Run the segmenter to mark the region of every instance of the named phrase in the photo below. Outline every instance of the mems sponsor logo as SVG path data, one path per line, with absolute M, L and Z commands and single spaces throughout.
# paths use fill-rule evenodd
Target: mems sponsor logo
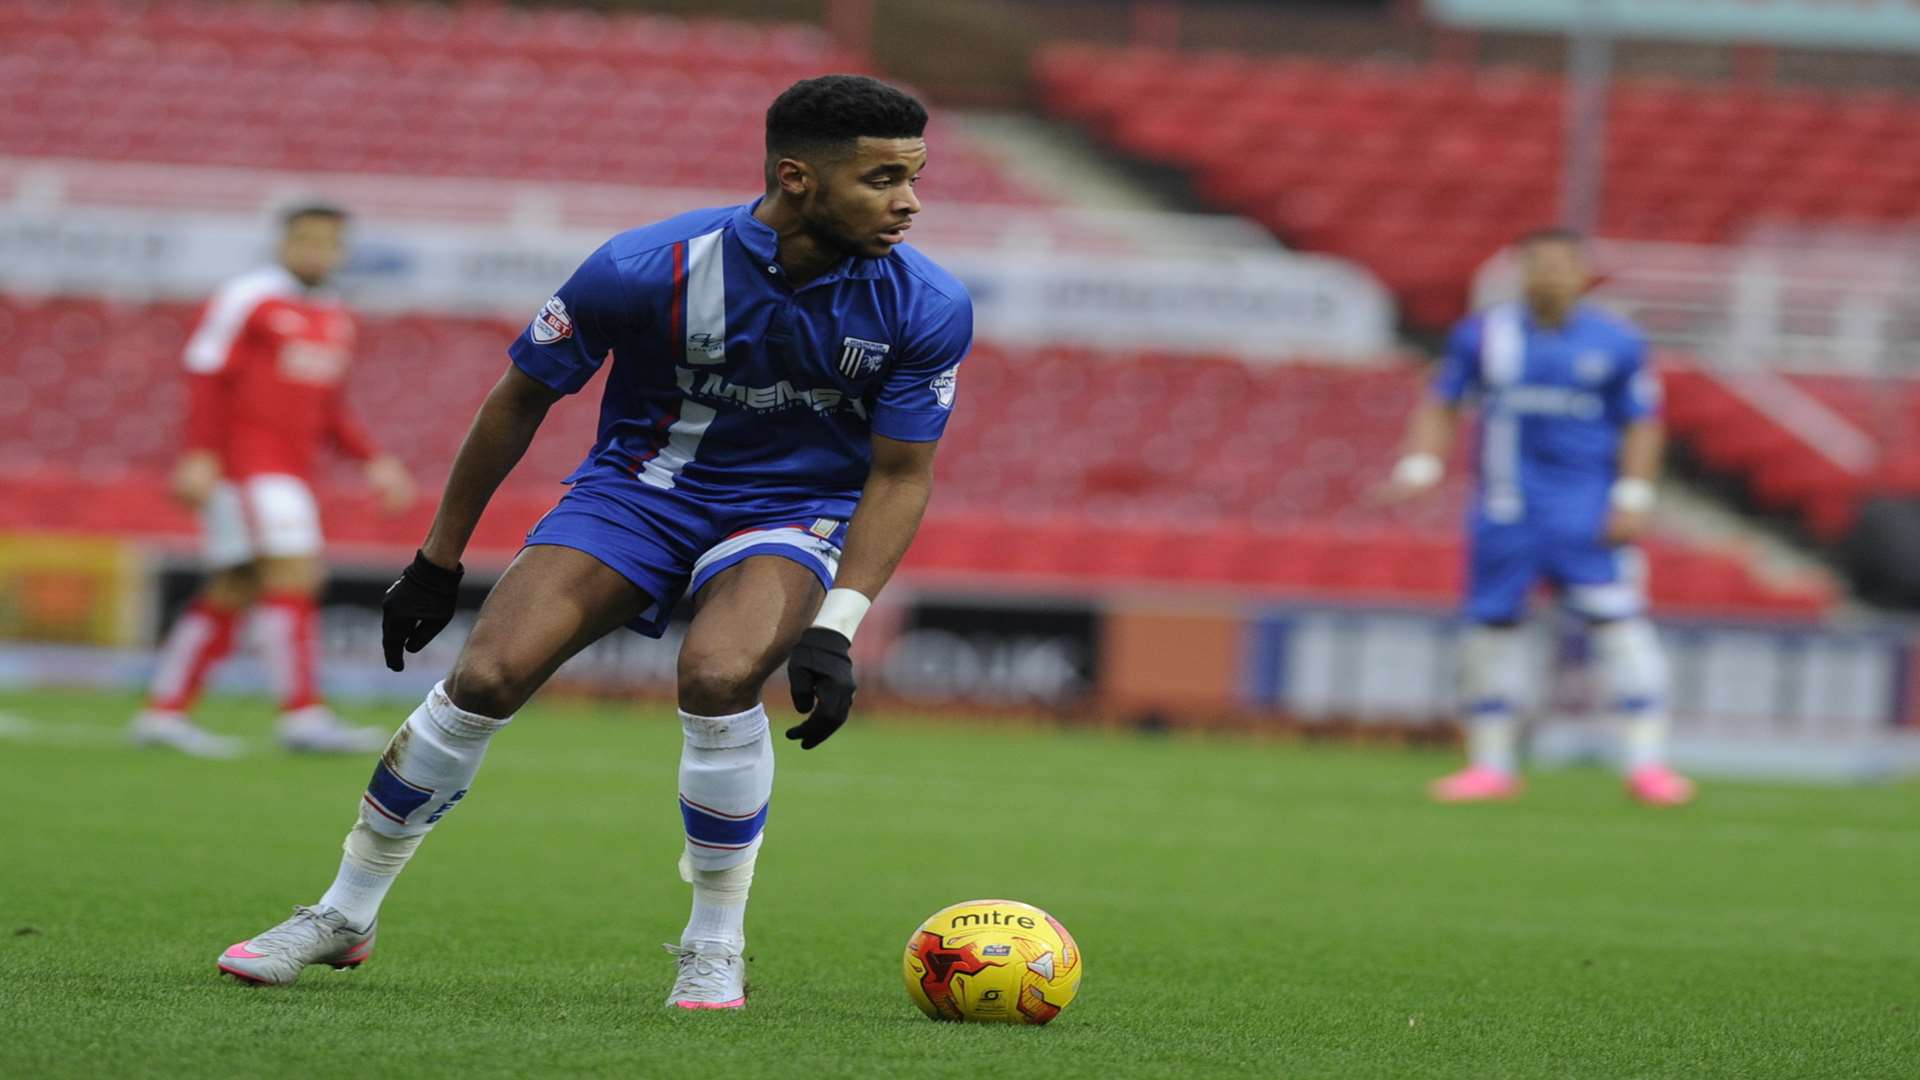
M 758 413 L 770 413 L 805 407 L 823 413 L 845 408 L 864 418 L 866 414 L 865 404 L 857 398 L 850 398 L 839 389 L 832 387 L 797 387 L 785 380 L 766 386 L 753 386 L 731 382 L 718 373 L 701 374 L 681 367 L 676 374 L 678 384 L 683 393 L 709 404 L 723 404 Z
M 1591 392 L 1558 386 L 1514 385 L 1498 390 L 1494 400 L 1495 407 L 1512 413 L 1573 418 L 1583 420 L 1596 420 L 1604 415 L 1605 406 L 1600 396 Z

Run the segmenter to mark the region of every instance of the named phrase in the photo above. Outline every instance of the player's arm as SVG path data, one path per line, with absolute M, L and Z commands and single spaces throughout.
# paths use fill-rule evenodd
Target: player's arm
M 788 662 L 795 708 L 809 717 L 787 731 L 787 737 L 800 740 L 803 749 L 812 749 L 841 726 L 850 711 L 855 688 L 849 649 L 855 629 L 908 550 L 931 498 L 935 441 L 911 442 L 875 435 L 872 439 L 872 468 L 848 528 L 846 544 L 835 580 L 812 627 L 805 631 Z
M 221 478 L 221 465 L 217 446 L 227 423 L 229 380 L 221 373 L 188 373 L 188 408 L 182 450 L 169 477 L 169 492 L 187 507 L 196 509 L 204 504 Z
M 1646 365 L 1644 344 L 1635 344 L 1627 370 L 1610 391 L 1609 409 L 1623 426 L 1618 456 L 1617 478 L 1610 491 L 1610 507 L 1606 528 L 1606 539 L 1613 544 L 1635 543 L 1650 529 L 1665 445 L 1665 431 L 1660 416 L 1660 385 L 1656 375 Z
M 550 408 L 562 395 L 515 367 L 510 367 L 489 393 L 474 419 L 457 454 L 420 554 L 444 569 L 458 566 L 474 531 L 494 492 L 523 456 Z
M 937 442 L 909 442 L 877 435 L 872 438 L 872 468 L 848 530 L 846 546 L 834 584 L 834 590 L 850 590 L 870 600 L 877 597 L 910 546 L 932 494 L 932 467 Z
M 335 397 L 327 429 L 328 435 L 342 454 L 361 463 L 366 481 L 375 491 L 387 513 L 398 513 L 412 504 L 416 495 L 412 478 L 403 463 L 396 457 L 380 450 L 367 429 L 346 402 L 344 393 L 338 393 Z
M 404 670 L 402 651 L 419 652 L 451 621 L 457 602 L 459 580 L 463 577 L 462 555 L 493 494 L 525 453 L 551 405 L 562 395 L 512 366 L 490 392 L 473 421 L 456 456 L 428 534 L 412 562 L 388 590 L 383 605 L 383 648 L 390 670 Z
M 388 590 L 383 606 L 383 649 L 390 670 L 404 670 L 403 652 L 418 652 L 451 621 L 456 604 L 464 551 L 493 494 L 522 457 L 553 403 L 584 386 L 611 350 L 614 335 L 637 311 L 607 245 L 602 245 L 546 303 L 508 351 L 512 364 L 488 394 L 458 451 L 429 532 L 412 563 Z
M 1409 421 L 1402 452 L 1387 483 L 1377 490 L 1373 501 L 1393 504 L 1432 489 L 1443 477 L 1446 457 L 1461 421 L 1467 399 L 1477 381 L 1479 342 L 1477 319 L 1463 322 L 1451 337 L 1428 392 L 1417 405 Z
M 856 690 L 851 659 L 851 641 L 860 622 L 910 546 L 931 496 L 934 451 L 949 418 L 956 396 L 958 366 L 972 343 L 971 301 L 963 294 L 946 300 L 938 312 L 925 320 L 925 329 L 904 347 L 901 365 L 889 374 L 877 398 L 872 419 L 871 468 L 852 520 L 836 577 L 811 627 L 804 633 L 787 661 L 793 701 L 805 719 L 785 733 L 809 750 L 833 734 L 847 720 Z
M 211 299 L 187 342 L 182 359 L 187 378 L 188 400 L 182 451 L 170 477 L 169 488 L 174 497 L 195 510 L 204 504 L 221 478 L 220 448 L 230 421 L 232 383 L 239 343 L 250 331 L 259 307 L 260 295 L 232 282 Z

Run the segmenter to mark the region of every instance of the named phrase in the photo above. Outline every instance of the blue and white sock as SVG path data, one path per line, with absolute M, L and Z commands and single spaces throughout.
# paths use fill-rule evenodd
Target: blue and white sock
M 1595 625 L 1590 632 L 1601 681 L 1607 695 L 1609 708 L 1620 725 L 1623 749 L 1622 763 L 1626 771 L 1663 764 L 1669 723 L 1666 705 L 1668 673 L 1665 656 L 1656 629 L 1643 617 L 1632 617 Z
M 348 834 L 338 875 L 317 906 L 330 907 L 346 915 L 349 925 L 363 929 L 373 922 L 389 888 L 428 831 L 463 799 L 484 757 L 489 741 L 511 718 L 490 718 L 460 709 L 451 702 L 441 682 L 398 730 L 377 763 L 359 807 L 359 821 Z
M 764 706 L 729 716 L 709 717 L 680 712 L 685 737 L 679 772 L 679 799 L 686 839 L 680 872 L 693 886 L 692 912 L 682 940 L 684 945 L 699 941 L 738 949 L 744 942 L 744 912 L 767 813 L 774 773 L 774 754 Z

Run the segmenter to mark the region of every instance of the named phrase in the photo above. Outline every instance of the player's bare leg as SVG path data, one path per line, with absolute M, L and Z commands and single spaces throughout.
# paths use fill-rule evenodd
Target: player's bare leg
M 492 737 L 567 658 L 644 610 L 650 600 L 626 579 L 585 553 L 553 545 L 525 548 L 490 594 L 452 671 L 392 737 L 359 804 L 359 819 L 347 835 L 338 876 L 319 902 L 273 930 L 233 946 L 219 959 L 220 970 L 255 983 L 290 983 L 308 963 L 331 963 L 371 939 L 381 901 L 423 837 L 464 798 Z
M 769 677 L 784 662 L 819 607 L 824 591 L 811 570 L 784 557 L 762 556 L 748 559 L 713 578 L 696 597 L 695 616 L 678 659 L 678 697 L 685 740 L 679 772 L 681 810 L 687 837 L 679 868 L 693 890 L 692 912 L 678 944 L 666 947 L 677 959 L 678 974 L 667 1004 L 688 1009 L 738 1008 L 745 1005 L 744 914 L 772 786 L 774 757 L 762 691 Z
M 131 724 L 131 736 L 138 745 L 166 747 L 196 756 L 215 758 L 236 757 L 243 751 L 239 740 L 210 733 L 190 722 L 189 713 L 212 670 L 231 652 L 241 617 L 259 593 L 259 576 L 253 563 L 216 569 L 171 628 L 160 649 L 146 704 Z

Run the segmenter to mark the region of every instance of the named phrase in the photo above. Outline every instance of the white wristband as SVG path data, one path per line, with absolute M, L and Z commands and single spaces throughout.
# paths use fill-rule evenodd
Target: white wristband
M 854 589 L 836 587 L 829 590 L 812 625 L 834 630 L 851 641 L 859 624 L 867 613 L 872 603 L 870 598 Z
M 1612 505 L 1619 510 L 1635 513 L 1645 513 L 1655 506 L 1657 495 L 1654 484 L 1647 479 L 1635 477 L 1621 477 L 1611 486 L 1610 497 Z
M 1392 474 L 1393 482 L 1404 487 L 1420 489 L 1430 487 L 1439 482 L 1444 474 L 1444 464 L 1436 454 L 1423 452 L 1406 454 L 1397 463 Z

